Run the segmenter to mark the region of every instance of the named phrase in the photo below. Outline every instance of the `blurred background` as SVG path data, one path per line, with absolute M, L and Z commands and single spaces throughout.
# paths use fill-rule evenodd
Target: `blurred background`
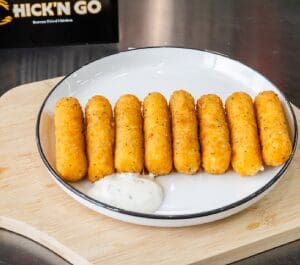
M 300 0 L 251 0 L 228 0 L 224 1 L 208 0 L 118 0 L 118 16 L 119 42 L 113 43 L 95 44 L 93 38 L 89 44 L 83 43 L 79 45 L 77 37 L 76 45 L 56 46 L 14 49 L 10 48 L 0 49 L 0 93 L 2 94 L 8 89 L 20 84 L 64 75 L 93 60 L 130 48 L 153 46 L 177 46 L 210 50 L 225 54 L 246 64 L 261 72 L 278 86 L 295 105 L 300 106 L 299 84 L 300 76 L 297 69 L 300 69 Z M 101 28 L 94 26 L 89 28 L 89 35 L 101 34 Z M 75 33 L 79 35 L 84 33 L 79 30 Z

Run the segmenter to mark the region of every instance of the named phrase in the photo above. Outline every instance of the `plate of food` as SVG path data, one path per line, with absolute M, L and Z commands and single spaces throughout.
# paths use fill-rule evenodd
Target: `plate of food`
M 46 167 L 56 182 L 67 194 L 88 208 L 116 219 L 142 225 L 168 227 L 189 226 L 213 221 L 224 218 L 245 209 L 265 196 L 283 176 L 293 157 L 297 146 L 297 125 L 294 113 L 289 102 L 279 89 L 260 73 L 237 61 L 216 53 L 192 49 L 169 47 L 157 47 L 132 50 L 105 57 L 84 66 L 67 76 L 52 89 L 43 102 L 37 118 L 36 137 L 39 153 Z

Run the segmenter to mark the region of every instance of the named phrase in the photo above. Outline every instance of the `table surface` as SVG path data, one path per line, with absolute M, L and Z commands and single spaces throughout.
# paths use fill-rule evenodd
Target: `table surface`
M 244 0 L 238 1 L 231 0 L 227 1 L 169 0 L 162 1 L 158 0 L 119 0 L 119 14 L 120 42 L 116 44 L 97 44 L 70 46 L 0 50 L 0 95 L 9 89 L 17 85 L 67 74 L 73 71 L 82 65 L 99 58 L 133 47 L 158 46 L 179 46 L 212 50 L 225 54 L 246 64 L 261 72 L 267 77 L 285 93 L 291 102 L 300 107 L 300 76 L 298 72 L 300 68 L 300 1 L 294 0 L 279 1 L 261 0 L 248 1 Z M 300 245 L 298 241 L 254 257 L 249 258 L 236 264 L 300 264 Z

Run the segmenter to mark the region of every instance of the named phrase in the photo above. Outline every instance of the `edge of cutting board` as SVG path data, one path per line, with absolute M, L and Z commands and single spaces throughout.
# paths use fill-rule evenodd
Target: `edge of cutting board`
M 31 226 L 23 222 L 4 216 L 0 216 L 0 228 L 19 234 L 32 240 L 36 242 L 49 249 L 69 262 L 73 264 L 77 263 L 85 265 L 91 263 L 78 254 L 59 242 L 54 238 L 39 230 L 38 230 Z
M 288 191 L 295 199 L 297 194 L 295 190 L 300 185 L 300 181 L 295 177 L 300 176 L 300 156 L 298 147 L 294 160 L 290 166 L 287 174 L 266 198 L 240 213 L 228 218 L 213 223 L 184 228 L 162 228 L 144 227 L 125 223 L 108 218 L 83 207 L 63 193 L 53 182 L 38 156 L 35 144 L 34 131 L 30 128 L 35 124 L 36 114 L 40 106 L 41 102 L 49 91 L 62 77 L 27 84 L 11 89 L 0 98 L 0 118 L 1 122 L 0 133 L 0 144 L 4 146 L 2 153 L 0 147 L 0 187 L 6 197 L 2 200 L 0 193 L 0 227 L 23 235 L 45 246 L 73 264 L 90 264 L 103 263 L 119 264 L 121 260 L 123 264 L 141 263 L 150 264 L 159 262 L 163 264 L 183 263 L 212 264 L 221 264 L 235 261 L 300 238 L 300 206 L 299 202 L 292 201 L 293 210 L 288 216 L 280 215 L 282 223 L 278 224 L 275 211 L 291 207 L 289 198 L 285 196 Z M 30 187 L 52 188 L 44 190 L 46 194 L 40 194 L 40 198 L 23 198 L 33 205 L 23 210 L 21 201 L 16 196 L 14 189 L 21 188 L 13 181 L 17 176 L 27 177 L 24 171 L 28 173 L 34 182 Z M 60 200 L 65 200 L 57 207 L 52 208 L 63 214 L 69 208 L 71 213 L 67 215 L 74 218 L 79 214 L 78 221 L 88 223 L 83 225 L 78 224 L 72 229 L 73 223 L 63 220 L 65 226 L 60 226 L 59 219 L 55 214 L 48 213 L 47 220 L 43 220 L 42 214 L 47 215 L 43 209 L 43 200 L 47 199 L 48 193 L 50 197 L 54 195 Z M 20 132 L 14 129 L 24 130 L 24 137 L 30 142 L 24 144 L 16 154 L 8 148 L 12 145 L 16 146 Z M 18 167 L 8 169 L 14 158 L 21 159 L 25 166 L 22 173 Z M 75 230 L 81 227 L 85 229 L 90 229 L 89 234 L 91 241 L 82 237 L 83 232 Z M 10 200 L 15 200 L 15 209 L 1 208 L 10 205 Z M 299 125 L 300 110 L 294 107 Z M 32 219 L 25 210 L 32 210 Z M 24 120 L 18 120 L 18 115 L 24 115 Z M 161 244 L 162 253 L 157 248 L 157 244 Z M 16 108 L 16 104 L 20 104 L 22 111 Z M 226 234 L 227 229 L 236 229 L 230 232 Z M 198 251 L 202 251 L 203 256 L 199 257 Z M 12 113 L 5 116 L 4 111 Z M 29 174 L 36 171 L 33 177 Z M 156 251 L 157 258 L 152 254 Z M 174 251 L 181 254 L 176 256 Z M 94 234 L 99 234 L 98 239 Z M 235 233 L 241 233 L 238 237 Z M 247 243 L 245 238 L 250 239 Z M 20 174 L 15 176 L 9 174 Z

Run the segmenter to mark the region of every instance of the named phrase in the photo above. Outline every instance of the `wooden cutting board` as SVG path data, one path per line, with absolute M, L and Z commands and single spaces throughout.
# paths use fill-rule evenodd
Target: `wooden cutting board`
M 61 78 L 56 78 L 49 80 L 33 83 L 14 88 L 1 97 L 0 104 L 0 227 L 25 235 L 43 244 L 74 264 L 189 264 L 193 263 L 202 264 L 222 264 L 234 261 L 300 238 L 300 153 L 298 148 L 294 159 L 286 174 L 276 187 L 263 199 L 258 203 L 240 213 L 226 219 L 208 224 L 185 228 L 161 228 L 145 227 L 126 223 L 103 216 L 84 207 L 72 199 L 55 184 L 42 162 L 38 154 L 35 141 L 35 125 L 37 113 L 43 100 L 48 92 Z M 299 118 L 300 114 L 299 109 L 294 108 Z

